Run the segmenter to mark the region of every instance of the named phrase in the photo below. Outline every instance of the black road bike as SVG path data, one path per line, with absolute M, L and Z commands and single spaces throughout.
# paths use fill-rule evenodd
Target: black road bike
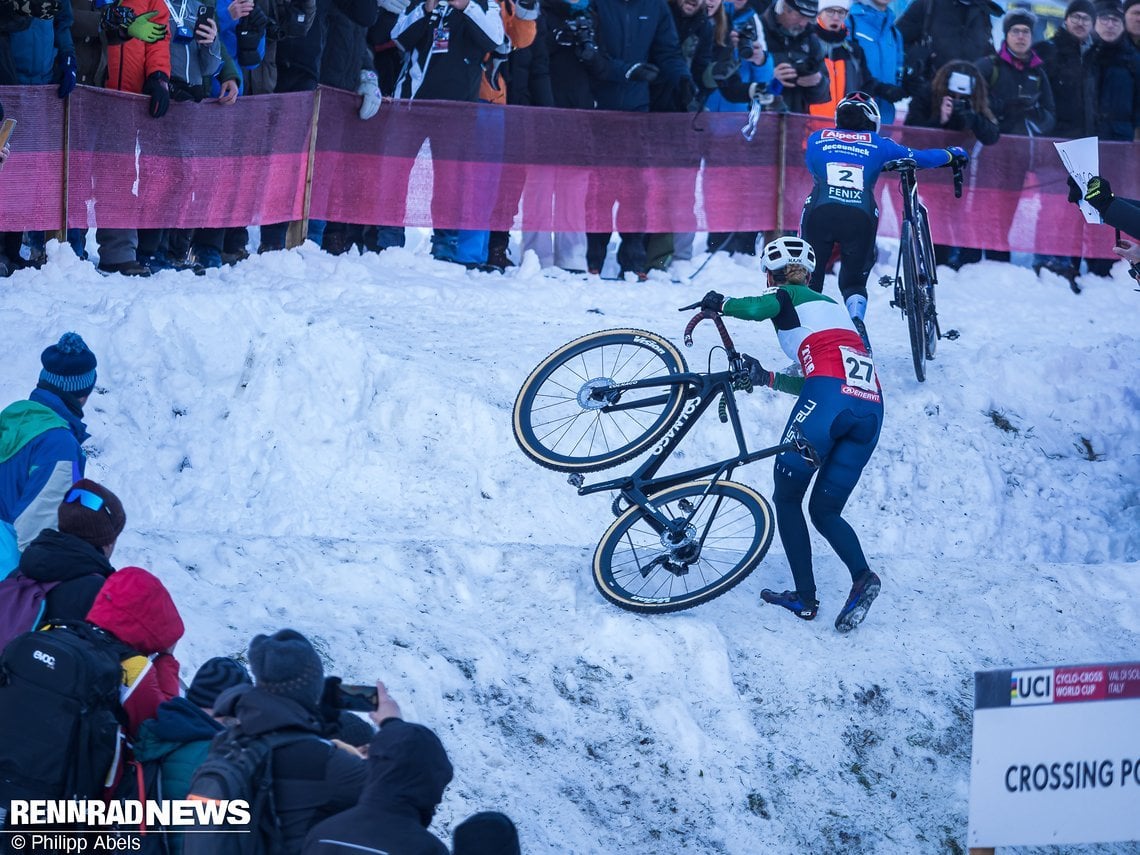
M 728 359 L 728 370 L 713 372 L 711 350 L 707 373 L 690 372 L 681 351 L 661 335 L 637 329 L 614 329 L 591 333 L 567 343 L 543 360 L 524 381 L 513 408 L 513 433 L 521 449 L 532 460 L 546 468 L 566 473 L 579 495 L 617 490 L 612 506 L 615 520 L 598 543 L 593 560 L 593 580 L 604 598 L 623 609 L 643 613 L 666 613 L 694 607 L 719 596 L 744 580 L 764 557 L 774 536 L 774 514 L 767 499 L 750 486 L 729 480 L 737 467 L 787 451 L 797 451 L 811 460 L 815 454 L 796 431 L 781 444 L 755 451 L 748 450 L 735 395 L 738 390 L 752 391 L 748 373 L 719 315 L 701 311 L 691 319 L 685 330 L 685 346 L 692 346 L 692 331 L 704 317 L 715 321 Z M 738 449 L 733 457 L 665 476 L 656 475 L 667 459 L 715 401 L 721 422 L 731 422 Z M 629 461 L 647 452 L 648 458 L 630 475 L 585 486 L 583 475 Z
M 926 375 L 926 361 L 934 359 L 938 340 L 942 337 L 937 315 L 935 297 L 937 273 L 927 211 L 918 194 L 915 159 L 903 158 L 884 163 L 883 170 L 897 172 L 900 178 L 900 190 L 903 200 L 902 226 L 897 267 L 895 277 L 883 276 L 879 285 L 895 287 L 891 306 L 900 309 L 907 321 L 915 374 L 919 382 L 924 382 Z M 964 172 L 960 165 L 953 165 L 955 198 L 961 198 Z

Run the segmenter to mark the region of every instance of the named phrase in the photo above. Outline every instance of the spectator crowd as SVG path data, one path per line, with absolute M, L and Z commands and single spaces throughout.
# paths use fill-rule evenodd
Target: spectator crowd
M 454 827 L 452 850 L 428 830 L 454 772 L 445 748 L 432 729 L 406 721 L 384 684 L 350 687 L 326 673 L 325 664 L 306 636 L 290 628 L 253 637 L 244 658 L 210 657 L 184 685 L 176 649 L 186 630 L 179 608 L 160 578 L 140 566 L 115 567 L 111 561 L 128 518 L 124 504 L 109 488 L 86 477 L 84 408 L 97 380 L 97 359 L 80 336 L 69 332 L 41 354 L 42 371 L 28 400 L 15 402 L 0 412 L 0 653 L 0 822 L 8 832 L 82 831 L 83 823 L 52 827 L 16 825 L 8 807 L 14 799 L 103 800 L 245 799 L 250 805 L 252 839 L 240 851 L 268 855 L 330 855 L 366 851 L 394 855 L 520 853 L 515 824 L 501 812 L 480 812 Z M 223 851 L 227 838 L 204 831 L 190 834 L 144 822 L 143 827 L 121 824 L 106 832 L 123 838 L 111 849 L 201 855 Z M 42 851 L 15 834 L 0 834 L 0 851 Z M 213 790 L 219 780 L 235 782 L 227 792 Z
M 1006 10 L 992 0 L 912 0 L 897 18 L 889 0 L 342 0 L 232 0 L 227 5 L 170 0 L 0 0 L 0 84 L 54 84 L 65 99 L 78 83 L 147 95 L 150 115 L 160 121 L 173 101 L 213 99 L 228 106 L 251 94 L 308 91 L 322 85 L 357 92 L 362 122 L 376 116 L 384 99 L 423 99 L 638 112 L 785 111 L 831 118 L 840 99 L 857 90 L 873 95 L 885 125 L 896 123 L 905 107 L 905 124 L 969 134 L 983 147 L 1005 135 L 1140 140 L 1140 0 L 1073 0 L 1048 26 L 1017 0 Z M 237 262 L 248 255 L 250 238 L 246 228 L 99 229 L 96 233 L 100 271 L 140 277 L 169 268 L 203 270 Z M 508 233 L 435 228 L 431 241 L 434 257 L 473 268 L 502 270 L 511 265 Z M 610 244 L 611 234 L 522 234 L 522 249 L 534 249 L 544 265 L 600 274 Z M 693 235 L 621 233 L 616 257 L 621 273 L 646 278 L 649 270 L 693 255 Z M 378 251 L 405 243 L 400 210 L 389 223 L 310 223 L 310 236 L 329 252 Z M 44 261 L 44 232 L 11 232 L 0 241 L 0 276 Z M 1073 279 L 1083 260 L 1091 273 L 1106 275 L 1111 259 L 1038 257 L 1035 264 Z M 560 187 L 554 205 L 612 204 L 601 181 L 586 187 Z M 755 255 L 759 234 L 709 234 L 708 249 Z M 284 249 L 288 223 L 262 224 L 257 252 Z M 982 251 L 941 246 L 938 260 L 956 267 L 982 258 Z M 86 233 L 73 229 L 67 238 L 81 258 L 86 256 Z

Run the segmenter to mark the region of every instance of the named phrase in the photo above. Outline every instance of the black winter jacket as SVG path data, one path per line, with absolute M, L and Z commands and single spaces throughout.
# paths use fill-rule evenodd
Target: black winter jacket
M 427 830 L 445 788 L 452 778 L 453 770 L 442 744 L 430 729 L 398 719 L 387 719 L 369 744 L 368 780 L 358 805 L 315 826 L 305 840 L 304 855 L 353 855 L 357 853 L 386 853 L 390 855 L 447 855 L 448 848 Z
M 1121 197 L 1115 197 L 1102 217 L 1105 223 L 1126 233 L 1136 240 L 1140 240 L 1140 201 L 1125 199 Z
M 670 3 L 669 6 L 678 35 L 681 54 L 689 70 L 691 78 L 699 84 L 712 61 L 714 30 L 712 21 L 705 12 L 703 4 L 696 15 L 684 16 L 677 5 Z M 656 112 L 685 112 L 690 107 L 683 97 L 684 93 L 678 86 L 664 83 L 655 83 L 650 85 L 651 95 L 651 111 Z
M 364 70 L 374 70 L 373 53 L 367 39 L 367 30 L 375 24 L 380 10 L 375 0 L 332 0 L 325 23 L 326 31 L 325 43 L 320 62 L 320 84 L 354 92 L 359 86 L 360 73 Z
M 1098 84 L 1095 129 L 1096 135 L 1103 140 L 1132 141 L 1135 127 L 1140 124 L 1140 56 L 1125 35 L 1110 43 L 1106 43 L 1094 35 L 1093 46 L 1090 51 L 1096 70 Z
M 1034 45 L 1033 50 L 1041 58 L 1053 92 L 1056 112 L 1056 122 L 1053 129 L 1053 136 L 1070 139 L 1094 135 L 1095 127 L 1097 76 L 1092 54 L 1087 51 L 1083 53 L 1081 43 L 1065 29 L 1058 29 L 1050 39 Z
M 486 0 L 472 0 L 462 13 L 441 0 L 430 15 L 425 14 L 423 2 L 416 2 L 409 6 L 393 27 L 392 36 L 406 51 L 405 61 L 397 85 L 396 97 L 411 99 L 451 100 L 473 102 L 478 99 L 483 57 L 495 49 L 503 38 L 502 22 L 497 9 L 490 15 Z M 435 52 L 432 47 L 438 39 L 447 43 L 446 51 Z
M 597 77 L 605 72 L 606 60 L 598 52 L 590 62 L 581 58 L 581 51 L 567 22 L 571 19 L 586 20 L 592 23 L 595 35 L 595 48 L 598 28 L 596 11 L 592 5 L 581 11 L 575 11 L 563 0 L 541 0 L 539 22 L 545 22 L 545 35 L 548 57 L 553 103 L 557 108 L 592 109 L 595 105 L 593 90 Z
M 977 66 L 982 76 L 988 82 L 991 108 L 997 117 L 1000 133 L 1027 136 L 1050 136 L 1055 124 L 1055 109 L 1053 93 L 1042 62 L 1036 54 L 1030 54 L 1030 59 L 1024 62 L 1017 60 L 1004 47 L 998 57 L 979 60 Z
M 941 124 L 938 117 L 932 117 L 932 94 L 929 84 L 913 95 L 904 125 L 911 126 L 937 128 L 946 130 L 972 133 L 982 145 L 991 145 L 997 142 L 1000 137 L 1000 131 L 997 123 L 991 121 L 983 115 L 970 110 L 964 113 L 953 114 L 946 125 Z M 990 108 L 993 113 L 992 102 Z
M 910 66 L 914 52 L 927 34 L 930 41 L 924 68 L 916 70 L 919 78 L 930 81 L 938 69 L 947 62 L 958 59 L 974 62 L 995 52 L 991 17 L 1004 15 L 1002 7 L 989 0 L 914 0 L 897 20 L 896 27 L 901 34 Z
M 21 556 L 17 571 L 38 582 L 61 582 L 47 594 L 44 619 L 84 620 L 105 581 L 115 570 L 102 551 L 76 536 L 45 528 L 26 548 Z
M 273 757 L 274 793 L 278 815 L 282 825 L 284 845 L 281 855 L 299 855 L 306 835 L 315 824 L 356 804 L 363 790 L 366 777 L 365 762 L 357 756 L 337 747 L 323 737 L 328 727 L 315 710 L 310 710 L 294 700 L 270 693 L 256 687 L 243 687 L 221 694 L 215 708 L 215 716 L 232 716 L 238 718 L 237 732 L 254 736 L 285 731 L 311 733 L 314 737 L 285 745 L 275 750 Z

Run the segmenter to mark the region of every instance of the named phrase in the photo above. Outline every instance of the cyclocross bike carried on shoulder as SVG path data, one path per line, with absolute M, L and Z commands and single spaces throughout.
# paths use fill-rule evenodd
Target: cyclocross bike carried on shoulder
M 703 318 L 712 318 L 718 327 L 729 364 L 728 370 L 712 372 L 699 373 L 689 371 L 682 353 L 665 337 L 637 329 L 604 330 L 577 338 L 552 353 L 531 372 L 519 391 L 513 411 L 513 431 L 520 448 L 532 460 L 549 469 L 566 473 L 579 495 L 618 491 L 611 508 L 616 518 L 597 545 L 593 560 L 593 579 L 600 592 L 610 603 L 637 613 L 663 613 L 689 608 L 713 599 L 743 581 L 767 553 L 774 533 L 774 514 L 767 499 L 750 486 L 729 480 L 736 467 L 795 449 L 811 459 L 814 453 L 796 432 L 782 444 L 749 452 L 734 392 L 751 389 L 749 376 L 719 316 L 701 311 L 691 319 L 685 331 L 685 344 L 692 346 L 691 331 Z M 731 423 L 737 446 L 736 456 L 665 476 L 656 474 L 701 417 L 719 400 L 719 420 Z M 629 461 L 647 452 L 649 457 L 630 475 L 585 486 L 583 475 Z
M 881 286 L 894 286 L 892 306 L 900 309 L 907 320 L 914 370 L 919 383 L 926 378 L 926 361 L 934 358 L 938 339 L 942 337 L 938 321 L 935 299 L 937 273 L 927 211 L 918 194 L 915 159 L 903 158 L 887 162 L 882 169 L 899 173 L 903 205 L 902 226 L 897 267 L 895 277 L 885 276 L 880 279 Z M 963 178 L 962 167 L 955 163 L 953 170 L 955 198 L 961 198 Z

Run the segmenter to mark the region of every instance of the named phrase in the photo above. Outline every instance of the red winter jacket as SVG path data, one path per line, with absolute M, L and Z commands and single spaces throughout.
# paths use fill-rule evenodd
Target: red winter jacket
M 108 578 L 87 615 L 87 620 L 105 630 L 138 653 L 148 656 L 157 654 L 149 663 L 141 657 L 124 659 L 124 686 L 138 683 L 122 703 L 129 721 L 128 736 L 135 737 L 142 722 L 155 717 L 158 705 L 180 694 L 178 662 L 170 652 L 184 633 L 184 625 L 172 598 L 159 579 L 143 568 L 126 566 Z M 141 680 L 136 679 L 145 670 Z
M 107 57 L 107 73 L 106 88 L 142 94 L 144 81 L 155 71 L 162 71 L 169 77 L 171 69 L 170 52 L 170 32 L 165 39 L 150 44 L 131 38 L 120 44 L 109 44 L 106 49 Z M 149 21 L 170 27 L 169 10 L 164 0 L 120 0 L 120 5 L 128 7 L 140 17 L 149 12 L 157 12 Z

